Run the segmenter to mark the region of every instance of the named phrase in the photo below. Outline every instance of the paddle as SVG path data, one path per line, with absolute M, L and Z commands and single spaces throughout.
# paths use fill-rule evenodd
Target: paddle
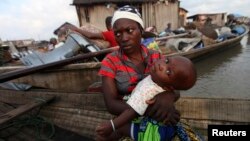
M 0 77 L 0 83 L 1 83 L 24 76 L 38 72 L 57 67 L 59 67 L 70 64 L 74 62 L 89 58 L 93 57 L 97 57 L 97 56 L 106 54 L 118 49 L 118 47 L 114 47 L 112 48 L 104 49 L 100 51 L 87 53 L 85 54 L 80 54 L 80 55 L 69 58 L 62 60 L 46 64 L 32 67 L 19 70 L 17 70 L 1 74 Z
M 181 34 L 180 34 L 168 36 L 156 38 L 155 40 L 158 41 L 166 40 L 172 38 L 176 38 L 188 35 L 190 33 L 183 33 Z

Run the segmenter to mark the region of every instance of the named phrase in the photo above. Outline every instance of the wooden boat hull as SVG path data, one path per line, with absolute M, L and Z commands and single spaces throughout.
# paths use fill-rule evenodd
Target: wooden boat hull
M 97 74 L 101 64 L 99 63 L 84 63 L 80 64 L 74 64 L 70 65 L 57 69 L 53 69 L 46 71 L 38 73 L 37 73 L 23 77 L 16 79 L 10 81 L 13 82 L 28 84 L 32 84 L 32 86 L 37 87 L 56 90 L 58 91 L 77 92 L 87 91 L 88 86 L 93 83 L 101 80 L 101 79 Z M 8 67 L 0 67 L 0 73 L 2 73 L 25 68 L 25 66 L 12 66 Z
M 41 115 L 49 119 L 56 125 L 60 127 L 77 133 L 84 136 L 88 137 L 93 138 L 95 133 L 94 131 L 97 124 L 105 120 L 110 120 L 113 116 L 109 114 L 106 110 L 104 101 L 101 93 L 75 93 L 48 91 L 39 90 L 25 91 L 20 91 L 4 90 L 0 89 L 1 96 L 0 99 L 1 102 L 7 103 L 15 105 L 20 105 L 25 104 L 31 100 L 36 97 L 45 98 L 49 96 L 54 96 L 57 98 L 53 102 L 43 107 L 40 112 Z M 220 124 L 224 125 L 228 124 L 232 125 L 237 124 L 250 124 L 250 115 L 245 113 L 249 113 L 250 109 L 250 99 L 233 99 L 207 98 L 185 97 L 181 97 L 176 104 L 176 108 L 181 112 L 182 117 L 182 121 L 185 121 L 195 128 L 200 129 L 206 130 L 209 124 Z
M 179 55 L 184 56 L 192 60 L 195 60 L 207 57 L 210 55 L 221 52 L 222 51 L 226 49 L 232 48 L 233 47 L 237 47 L 235 46 L 240 45 L 240 41 L 242 40 L 243 36 L 239 36 L 239 37 L 228 40 L 207 46 L 207 47 L 195 49 L 188 52 L 172 53 L 174 54 L 166 55 L 167 56 L 172 56 Z

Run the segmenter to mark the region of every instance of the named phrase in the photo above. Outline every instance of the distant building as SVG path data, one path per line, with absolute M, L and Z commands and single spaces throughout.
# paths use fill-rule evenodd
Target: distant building
M 153 26 L 157 26 L 156 27 L 158 31 L 163 31 L 166 27 L 168 22 L 172 24 L 172 28 L 174 29 L 178 28 L 179 24 L 179 1 L 177 0 L 122 0 L 73 0 L 73 4 L 76 8 L 77 13 L 80 25 L 81 26 L 82 26 L 87 23 L 88 24 L 92 24 L 96 26 L 102 30 L 106 29 L 105 23 L 105 19 L 107 16 L 111 16 L 116 9 L 125 5 L 132 5 L 138 8 L 141 14 L 145 24 L 145 27 Z
M 211 13 L 213 14 L 209 13 L 210 14 L 206 13 L 201 13 L 197 14 L 187 17 L 187 19 L 192 19 L 190 20 L 194 21 L 198 20 L 198 16 L 200 15 L 204 15 L 211 19 L 212 21 L 211 20 L 212 24 L 214 24 L 220 26 L 224 26 L 226 21 L 227 21 L 226 16 L 227 18 L 227 13 Z
M 4 65 L 6 63 L 11 62 L 12 58 L 10 53 L 9 50 L 9 46 L 7 45 L 0 45 L 0 66 Z
M 11 40 L 5 41 L 6 43 L 11 42 L 13 43 L 17 50 L 21 52 L 22 51 L 26 51 L 30 49 L 34 49 L 34 45 L 35 41 L 34 39 L 24 39 L 22 40 Z
M 239 17 L 237 17 L 236 20 L 240 23 L 249 24 L 250 20 L 250 18 L 243 16 Z

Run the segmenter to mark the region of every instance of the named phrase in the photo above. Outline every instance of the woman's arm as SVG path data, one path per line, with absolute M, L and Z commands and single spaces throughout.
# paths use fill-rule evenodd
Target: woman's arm
M 90 32 L 86 30 L 79 28 L 75 26 L 69 25 L 65 26 L 66 29 L 69 29 L 73 31 L 77 32 L 86 37 L 92 39 L 104 39 L 102 33 L 103 32 L 99 32 L 95 33 L 96 32 Z
M 105 103 L 107 108 L 109 112 L 110 113 L 115 115 L 119 115 L 120 114 L 124 111 L 130 107 L 126 104 L 126 102 L 121 99 L 120 98 L 118 94 L 114 79 L 109 77 L 103 76 L 102 79 L 102 88 L 103 90 Z
M 154 97 L 153 101 L 149 101 L 147 102 L 149 105 L 147 109 L 145 114 L 150 117 L 158 121 L 161 121 L 167 124 L 170 124 L 175 125 L 180 119 L 180 115 L 179 111 L 176 110 L 174 104 L 178 99 L 180 95 L 180 94 L 178 91 L 174 92 L 166 92 L 166 91 L 159 94 Z

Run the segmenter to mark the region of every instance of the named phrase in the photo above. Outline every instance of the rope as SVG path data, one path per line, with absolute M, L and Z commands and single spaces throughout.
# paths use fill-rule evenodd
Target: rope
M 48 140 L 52 138 L 54 136 L 55 132 L 54 124 L 48 120 L 40 116 L 32 115 L 34 116 L 27 116 L 27 117 L 15 120 L 12 122 L 8 124 L 3 127 L 0 128 L 0 131 L 5 130 L 12 127 L 15 129 L 17 129 L 12 132 L 13 133 L 9 133 L 9 134 L 2 137 L 1 135 L 0 140 L 0 141 L 5 138 L 7 139 L 9 137 L 15 135 L 13 134 L 18 134 L 21 130 L 22 128 L 27 127 L 31 127 L 35 128 L 36 134 L 36 139 L 39 140 Z M 49 127 L 48 129 L 46 128 L 46 131 L 50 131 L 43 139 L 42 135 L 43 134 L 41 134 L 44 127 Z

